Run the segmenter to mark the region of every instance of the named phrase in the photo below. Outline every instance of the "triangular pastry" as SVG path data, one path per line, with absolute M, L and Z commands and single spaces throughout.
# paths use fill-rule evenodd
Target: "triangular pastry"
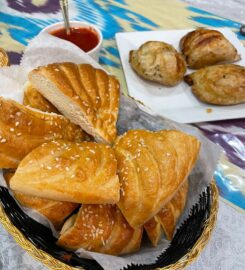
M 28 195 L 41 197 L 53 200 L 74 202 L 77 203 L 90 203 L 95 204 L 102 203 L 108 203 L 113 204 L 119 202 L 119 182 L 117 174 L 116 176 L 117 164 L 113 149 L 106 145 L 90 142 L 75 143 L 66 141 L 53 141 L 44 144 L 34 150 L 23 159 L 10 182 L 10 188 Z
M 70 250 L 75 250 L 82 248 L 92 251 L 114 255 L 124 254 L 137 251 L 140 247 L 143 228 L 134 229 L 130 227 L 118 208 L 116 206 L 108 205 L 82 205 L 78 213 L 69 218 L 64 225 L 61 231 L 61 235 L 57 243 L 58 245 Z
M 56 230 L 62 229 L 61 228 L 65 219 L 77 208 L 79 207 L 79 204 L 74 203 L 70 202 L 64 202 L 45 199 L 38 197 L 26 195 L 20 192 L 13 192 L 13 194 L 16 200 L 24 207 L 30 208 L 35 210 L 47 218 L 54 226 Z M 4 177 L 7 183 L 7 185 L 14 174 L 15 173 L 8 172 L 4 172 Z
M 179 131 L 162 131 L 154 132 L 143 130 L 130 130 L 123 135 L 117 138 L 114 147 L 118 163 L 118 173 L 121 186 L 121 194 L 118 206 L 129 223 L 134 228 L 141 226 L 158 213 L 163 207 L 174 195 L 183 183 L 191 171 L 197 159 L 200 145 L 199 141 L 194 137 Z
M 236 49 L 230 41 L 220 32 L 216 30 L 212 29 L 199 28 L 186 34 L 180 41 L 180 48 L 188 66 L 193 69 L 197 69 L 212 65 L 224 63 L 231 63 L 240 60 L 241 58 Z
M 71 63 L 58 63 L 40 67 L 34 70 L 29 73 L 29 79 L 33 86 L 59 110 L 63 114 L 74 123 L 81 126 L 83 130 L 94 137 L 96 141 L 111 144 L 116 137 L 116 124 L 118 115 L 120 90 L 118 80 L 113 76 L 109 75 L 102 70 L 93 68 L 91 65 L 85 64 L 78 65 Z
M 31 151 L 42 143 L 56 139 L 63 139 L 73 141 L 82 141 L 86 136 L 79 126 L 73 124 L 63 116 L 55 114 L 46 113 L 26 107 L 12 100 L 5 99 L 0 96 L 0 168 L 16 168 L 21 160 Z

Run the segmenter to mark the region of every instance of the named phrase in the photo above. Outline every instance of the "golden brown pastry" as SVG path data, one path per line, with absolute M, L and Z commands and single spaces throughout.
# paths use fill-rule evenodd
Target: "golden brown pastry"
M 48 219 L 54 226 L 56 230 L 62 229 L 61 228 L 65 220 L 77 207 L 78 209 L 79 204 L 68 202 L 63 202 L 50 200 L 37 197 L 33 196 L 29 196 L 24 194 L 20 192 L 13 192 L 13 194 L 16 199 L 22 206 L 33 209 L 37 211 Z M 14 174 L 13 172 L 4 172 L 4 177 L 8 185 L 10 180 Z
M 25 84 L 24 89 L 24 94 L 23 103 L 25 106 L 29 106 L 36 109 L 46 112 L 59 114 L 58 110 L 47 100 L 35 89 L 29 81 Z
M 180 48 L 182 52 L 189 67 L 194 69 L 198 69 L 207 66 L 222 63 L 231 63 L 240 60 L 240 56 L 239 56 L 235 47 L 225 38 L 223 34 L 216 30 L 212 30 L 208 29 L 198 28 L 198 29 L 188 33 L 181 39 L 180 44 Z
M 144 229 L 145 229 L 150 240 L 153 246 L 157 246 L 161 238 L 163 232 L 164 230 L 167 240 L 172 240 L 175 228 L 179 218 L 181 215 L 185 207 L 188 191 L 188 180 L 186 180 L 170 201 L 152 218 L 146 223 L 144 225 Z
M 154 247 L 158 245 L 158 244 L 161 239 L 163 233 L 161 225 L 157 218 L 157 216 L 154 216 L 148 221 L 144 224 L 144 228 L 151 242 Z
M 74 143 L 60 140 L 43 144 L 34 150 L 23 159 L 10 182 L 10 188 L 14 190 L 28 195 L 41 197 L 53 200 L 74 202 L 77 203 L 93 203 L 91 204 L 108 203 L 113 204 L 119 202 L 119 182 L 117 174 L 116 176 L 117 163 L 113 149 L 108 146 L 91 142 Z
M 186 71 L 186 67 L 185 62 L 183 58 L 174 48 L 174 47 L 166 43 L 158 41 L 148 41 L 140 46 L 138 50 L 134 50 L 130 51 L 129 56 L 129 61 L 132 67 L 137 74 L 147 80 L 153 81 L 161 84 L 167 86 L 173 86 L 177 84 L 182 80 L 184 75 Z
M 245 102 L 245 67 L 237 65 L 229 64 L 224 65 L 219 65 L 203 68 L 185 77 L 185 81 L 192 87 L 192 91 L 195 96 L 200 100 L 207 103 L 218 105 L 230 105 L 237 104 Z
M 62 63 L 58 64 L 51 64 L 47 66 L 40 67 L 30 72 L 29 79 L 34 87 L 58 109 L 63 114 L 74 123 L 81 126 L 83 130 L 94 137 L 97 141 L 111 144 L 116 137 L 116 125 L 118 114 L 120 89 L 118 80 L 113 76 L 107 74 L 102 70 L 93 68 L 91 65 L 85 64 L 78 65 L 71 63 Z
M 56 139 L 63 139 L 73 141 L 81 141 L 86 137 L 80 127 L 73 124 L 63 116 L 59 115 L 46 113 L 26 107 L 12 100 L 8 100 L 0 97 L 0 168 L 16 168 L 21 160 L 31 151 L 42 143 Z
M 116 140 L 114 147 L 118 163 L 118 173 L 121 186 L 121 194 L 118 206 L 129 223 L 134 228 L 141 226 L 158 213 L 168 201 L 172 198 L 189 174 L 197 159 L 200 145 L 199 141 L 194 137 L 179 131 L 174 130 L 153 132 L 144 130 L 130 130 Z
M 170 201 L 160 210 L 156 216 L 156 218 L 161 225 L 166 236 L 167 240 L 172 240 L 175 228 L 179 218 L 181 215 L 185 207 L 188 191 L 188 181 L 186 180 L 182 186 Z
M 77 215 L 75 215 L 66 221 L 61 231 L 61 235 L 57 243 L 58 245 L 70 250 L 75 250 L 81 248 L 92 251 L 114 255 L 124 254 L 137 251 L 140 247 L 142 235 L 142 228 L 136 229 L 131 228 L 117 207 L 110 205 L 82 205 Z

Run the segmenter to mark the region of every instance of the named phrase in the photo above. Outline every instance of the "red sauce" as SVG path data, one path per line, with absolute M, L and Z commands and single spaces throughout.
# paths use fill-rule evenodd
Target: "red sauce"
M 55 30 L 49 33 L 57 37 L 71 42 L 83 50 L 83 51 L 88 52 L 90 51 L 97 46 L 99 42 L 99 38 L 97 34 L 92 28 L 87 28 L 73 27 L 72 26 L 70 35 L 66 35 L 66 29 L 62 28 Z

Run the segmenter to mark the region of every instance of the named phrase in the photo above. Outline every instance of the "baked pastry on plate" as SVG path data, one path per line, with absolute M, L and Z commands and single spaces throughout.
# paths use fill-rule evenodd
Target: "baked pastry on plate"
M 61 140 L 42 144 L 42 145 L 35 149 L 22 160 L 10 182 L 10 188 L 16 191 L 21 192 L 27 195 L 42 197 L 47 199 L 80 203 L 90 203 L 94 204 L 105 203 L 113 204 L 119 202 L 119 181 L 116 173 L 117 165 L 113 149 L 103 144 L 98 144 L 94 142 L 89 142 L 75 143 Z
M 142 228 L 135 229 L 131 228 L 117 207 L 112 205 L 82 205 L 78 213 L 70 217 L 65 223 L 61 231 L 61 234 L 57 243 L 58 245 L 70 250 L 76 250 L 80 248 L 97 252 L 115 255 L 130 253 L 137 251 L 140 247 L 143 229 Z
M 195 96 L 200 100 L 207 103 L 218 105 L 232 105 L 241 103 L 245 102 L 245 67 L 237 65 L 231 64 L 227 64 L 223 65 L 219 65 L 203 68 L 189 75 L 185 76 L 185 81 L 192 87 L 192 91 Z
M 93 68 L 91 65 L 85 64 L 77 65 L 73 63 L 57 63 L 37 68 L 29 73 L 29 79 L 33 86 L 47 99 L 63 114 L 72 122 L 81 126 L 83 130 L 94 137 L 96 141 L 111 144 L 117 136 L 116 125 L 118 115 L 120 90 L 118 80 L 113 76 L 108 74 L 102 70 Z
M 31 151 L 42 143 L 56 139 L 63 139 L 71 141 L 82 141 L 86 136 L 79 126 L 73 124 L 63 116 L 55 114 L 46 113 L 26 107 L 12 100 L 5 99 L 0 97 L 0 168 L 16 168 L 21 160 Z
M 182 56 L 175 50 L 173 46 L 164 42 L 156 41 L 148 41 L 140 46 L 137 50 L 132 50 L 129 54 L 129 62 L 136 73 L 144 79 L 156 82 L 166 86 L 173 86 L 177 84 L 182 80 L 184 75 L 186 71 L 186 67 L 185 62 Z
M 59 114 L 58 110 L 46 99 L 35 89 L 29 81 L 24 85 L 24 94 L 23 103 L 25 106 L 29 106 L 36 109 L 46 112 Z
M 153 132 L 145 130 L 130 130 L 116 140 L 114 147 L 118 164 L 118 173 L 121 186 L 121 194 L 118 206 L 129 223 L 133 228 L 137 228 L 143 225 L 154 216 L 168 203 L 184 182 L 191 171 L 197 159 L 199 151 L 200 145 L 199 141 L 194 137 L 179 131 L 174 130 Z
M 240 60 L 240 56 L 239 56 L 235 47 L 226 39 L 222 33 L 216 30 L 207 29 L 199 28 L 190 32 L 183 37 L 180 42 L 180 48 L 184 56 L 188 66 L 194 69 L 198 69 L 207 66 L 222 63 L 231 63 Z
M 175 228 L 179 218 L 184 210 L 187 198 L 188 190 L 188 180 L 186 180 L 174 196 L 157 214 L 157 215 L 152 218 L 143 226 L 146 231 L 148 236 L 151 241 L 153 246 L 156 246 L 160 240 L 163 232 L 168 240 L 172 240 Z
M 47 218 L 54 226 L 56 230 L 62 229 L 61 228 L 64 223 L 64 220 L 77 208 L 79 207 L 79 204 L 74 203 L 70 202 L 64 202 L 45 199 L 38 197 L 26 195 L 20 192 L 13 192 L 13 194 L 16 200 L 24 207 L 30 208 L 35 210 Z M 15 173 L 11 172 L 5 171 L 3 175 L 8 185 L 10 180 L 14 174 Z

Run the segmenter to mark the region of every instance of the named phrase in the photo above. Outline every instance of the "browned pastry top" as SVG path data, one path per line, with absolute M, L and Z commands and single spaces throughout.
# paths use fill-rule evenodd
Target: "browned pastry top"
M 130 51 L 129 60 L 132 67 L 138 75 L 148 80 L 157 82 L 163 85 L 170 86 L 174 86 L 182 80 L 184 75 L 186 71 L 186 66 L 183 57 L 175 50 L 173 46 L 164 42 L 154 41 L 148 41 L 140 46 L 137 50 Z
M 14 191 L 18 191 L 28 195 L 37 196 L 53 200 L 81 203 L 90 203 L 94 204 L 103 203 L 117 203 L 119 200 L 119 182 L 117 174 L 116 176 L 117 164 L 113 149 L 106 145 L 90 142 L 75 143 L 66 141 L 52 141 L 41 145 L 25 157 L 21 162 L 15 174 L 10 182 L 10 186 Z
M 23 158 L 32 150 L 43 143 L 55 139 L 64 139 L 72 141 L 80 141 L 86 137 L 80 127 L 73 124 L 63 116 L 55 114 L 46 113 L 26 107 L 12 100 L 8 100 L 0 97 L 0 168 L 16 168 L 21 159 Z
M 145 130 L 131 130 L 118 138 L 114 146 L 115 151 L 118 162 L 118 173 L 121 185 L 121 196 L 118 205 L 130 225 L 135 228 L 142 225 L 159 212 L 162 207 L 171 199 L 183 183 L 190 172 L 197 159 L 200 145 L 199 141 L 194 137 L 175 130 L 152 132 Z
M 57 244 L 68 249 L 73 250 L 80 248 L 84 248 L 88 250 L 115 255 L 130 253 L 138 250 L 141 244 L 142 228 L 136 229 L 131 228 L 117 207 L 110 205 L 82 205 L 77 215 L 71 217 L 64 225 L 62 229 L 60 238 L 58 240 Z
M 203 28 L 199 28 L 191 32 L 190 32 L 183 37 L 180 42 L 180 48 L 184 56 L 189 67 L 194 69 L 198 69 L 203 67 L 220 63 L 234 62 L 240 60 L 240 56 L 238 55 L 235 47 L 226 39 L 222 33 L 216 30 L 205 29 Z
M 40 67 L 30 72 L 29 78 L 33 86 L 57 108 L 62 113 L 74 123 L 80 125 L 86 132 L 94 137 L 97 141 L 111 144 L 117 136 L 116 126 L 119 106 L 120 89 L 118 80 L 113 76 L 108 74 L 102 70 L 93 68 L 91 65 L 85 64 L 77 65 L 73 63 L 58 63 Z
M 241 103 L 245 102 L 245 67 L 237 65 L 229 64 L 219 65 L 203 68 L 185 77 L 185 81 L 190 85 L 191 85 L 193 94 L 199 99 L 204 102 L 217 105 L 232 105 Z

